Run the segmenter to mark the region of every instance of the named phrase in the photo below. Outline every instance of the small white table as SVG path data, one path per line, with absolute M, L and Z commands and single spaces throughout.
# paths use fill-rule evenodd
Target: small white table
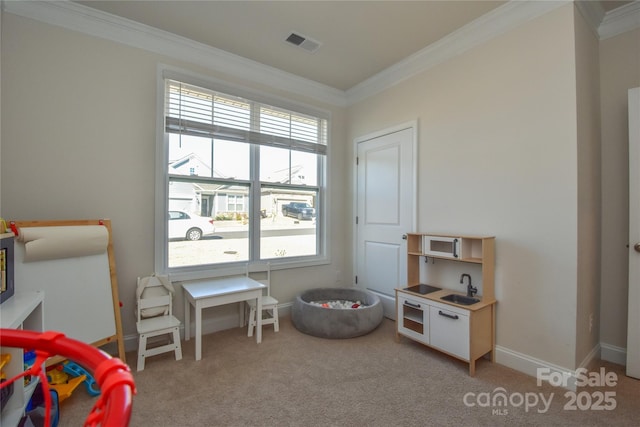
M 257 313 L 262 313 L 262 293 L 265 285 L 245 276 L 232 276 L 226 277 L 185 282 L 182 287 L 184 291 L 185 317 L 185 341 L 190 340 L 190 306 L 193 305 L 195 312 L 195 360 L 201 360 L 202 316 L 202 309 L 215 306 L 255 299 L 257 300 Z M 257 315 L 256 338 L 257 343 L 261 343 L 262 331 L 262 322 L 261 315 Z M 243 308 L 241 306 L 240 327 L 244 326 Z

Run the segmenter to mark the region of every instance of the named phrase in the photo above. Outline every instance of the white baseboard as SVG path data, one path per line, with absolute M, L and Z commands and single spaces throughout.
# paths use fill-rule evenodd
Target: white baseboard
M 584 375 L 584 369 L 588 369 L 591 363 L 600 359 L 623 365 L 626 358 L 626 350 L 621 348 L 602 343 L 598 343 L 589 353 L 580 364 L 576 370 L 565 368 L 528 355 L 511 350 L 500 346 L 496 346 L 496 362 L 516 370 L 537 378 L 539 368 L 545 370 L 546 375 L 551 375 L 558 374 L 567 376 L 566 388 L 570 390 L 576 390 L 576 382 L 578 374 Z
M 566 375 L 568 378 L 566 388 L 572 390 L 576 390 L 575 379 L 575 371 L 545 361 L 501 346 L 496 346 L 496 362 L 536 378 L 538 374 L 538 369 L 545 369 L 550 374 L 555 374 Z
M 392 320 L 396 320 L 396 302 L 395 297 L 389 296 L 368 288 L 362 288 L 367 291 L 372 293 L 379 297 L 380 300 L 383 307 L 383 316 Z
M 290 317 L 291 313 L 291 309 L 293 305 L 293 302 L 288 302 L 286 303 L 278 304 L 278 308 L 279 318 L 286 317 Z
M 627 355 L 626 348 L 623 348 L 604 343 L 600 343 L 601 351 L 600 357 L 602 360 L 621 365 L 626 367 L 626 361 Z
M 496 345 L 496 362 L 536 378 L 538 373 L 538 369 L 545 369 L 549 373 L 556 373 L 569 376 L 567 383 L 567 388 L 575 391 L 576 371 L 553 364 L 548 362 L 501 346 Z M 594 347 L 581 363 L 579 368 L 587 368 L 595 360 L 600 359 L 620 365 L 626 365 L 626 349 L 604 343 L 600 343 Z M 239 327 L 239 316 L 231 315 L 203 320 L 203 331 L 204 335 L 224 330 Z M 125 351 L 137 351 L 138 334 L 124 336 Z M 279 318 L 290 316 L 293 302 L 278 304 Z M 103 349 L 112 354 L 116 354 L 107 349 L 109 344 Z M 192 322 L 192 337 L 195 331 L 195 327 Z M 184 340 L 184 329 L 181 333 Z
M 600 359 L 601 349 L 601 345 L 599 342 L 590 352 L 579 365 L 579 368 L 584 368 L 588 369 L 592 362 Z
M 239 327 L 239 317 L 235 315 L 227 315 L 213 318 L 203 319 L 202 330 L 203 335 L 205 335 L 220 331 Z M 138 334 L 131 334 L 124 337 L 125 351 L 137 351 L 138 343 Z M 287 303 L 279 304 L 278 307 L 279 318 L 290 315 L 292 305 L 292 301 Z M 104 350 L 111 354 L 118 354 L 114 344 L 113 349 L 105 346 Z M 191 322 L 191 334 L 192 340 L 195 333 L 195 326 L 193 322 Z M 184 341 L 184 321 L 181 326 L 181 337 Z

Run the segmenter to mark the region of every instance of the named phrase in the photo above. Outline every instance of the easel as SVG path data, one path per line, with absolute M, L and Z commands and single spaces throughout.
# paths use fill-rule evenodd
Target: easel
M 111 221 L 107 219 L 101 219 L 99 220 L 65 220 L 43 221 L 13 221 L 10 223 L 13 231 L 17 236 L 21 228 L 40 227 L 88 226 L 93 226 L 100 225 L 106 227 L 108 234 L 108 241 L 107 250 L 113 309 L 116 333 L 113 335 L 99 338 L 89 344 L 99 347 L 109 343 L 117 342 L 118 356 L 126 364 L 122 324 L 120 309 L 120 302 L 118 294 L 118 284 L 116 270 L 115 258 L 113 248 Z M 47 297 L 45 291 L 45 308 Z M 64 333 L 66 331 L 59 331 Z

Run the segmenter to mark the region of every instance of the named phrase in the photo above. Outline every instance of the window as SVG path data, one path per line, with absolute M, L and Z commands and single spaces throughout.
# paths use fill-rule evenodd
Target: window
M 162 218 L 162 245 L 157 245 L 156 260 L 163 271 L 181 271 L 200 270 L 254 260 L 269 260 L 274 263 L 306 263 L 322 260 L 325 256 L 324 185 L 326 161 L 328 119 L 326 113 L 298 111 L 236 95 L 229 94 L 167 78 L 164 82 L 163 136 L 160 148 L 162 163 L 158 166 L 163 185 L 158 189 L 157 218 Z M 180 213 L 187 216 L 180 221 L 169 221 Z
M 234 212 L 245 212 L 244 201 L 245 195 L 240 195 L 229 194 L 227 197 L 227 210 Z

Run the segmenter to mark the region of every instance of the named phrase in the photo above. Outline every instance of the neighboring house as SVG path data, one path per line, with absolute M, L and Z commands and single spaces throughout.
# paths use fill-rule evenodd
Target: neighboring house
M 182 158 L 169 162 L 169 173 L 180 175 L 194 176 L 211 176 L 211 168 L 198 156 L 194 153 L 190 153 Z
M 248 200 L 246 187 L 222 184 L 207 184 L 183 182 L 172 182 L 170 187 L 169 204 L 169 210 L 182 210 L 195 213 L 201 216 L 212 217 L 221 214 L 237 213 L 242 214 L 248 214 Z M 281 210 L 282 205 L 292 202 L 305 202 L 316 207 L 315 198 L 307 193 L 291 190 L 270 188 L 266 187 L 262 189 L 261 210 L 265 216 L 277 215 Z M 170 173 L 178 175 L 184 175 L 211 176 L 211 169 L 196 153 L 192 153 L 169 163 Z M 302 165 L 293 165 L 289 177 L 289 169 L 275 171 L 273 176 L 266 177 L 267 182 L 282 184 L 292 183 L 300 186 L 304 181 L 304 171 Z M 216 172 L 215 176 L 222 176 Z

